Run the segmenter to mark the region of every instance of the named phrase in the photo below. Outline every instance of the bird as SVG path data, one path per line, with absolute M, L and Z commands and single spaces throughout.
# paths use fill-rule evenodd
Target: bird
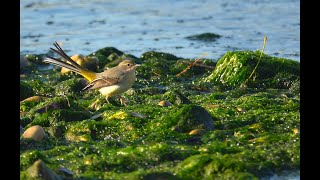
M 106 69 L 105 71 L 98 73 L 89 70 L 81 66 L 71 59 L 60 46 L 57 42 L 53 43 L 56 48 L 57 49 L 51 48 L 50 49 L 62 57 L 65 61 L 55 58 L 51 56 L 47 56 L 43 61 L 43 62 L 52 64 L 57 66 L 62 67 L 69 69 L 74 72 L 80 74 L 90 82 L 82 89 L 85 90 L 91 90 L 95 89 L 99 91 L 103 95 L 104 95 L 106 100 L 110 105 L 109 97 L 116 96 L 120 99 L 121 105 L 127 106 L 125 99 L 120 96 L 120 95 L 128 90 L 132 87 L 136 80 L 136 70 L 141 64 L 136 64 L 133 60 L 129 59 L 125 59 L 116 66 L 112 68 Z

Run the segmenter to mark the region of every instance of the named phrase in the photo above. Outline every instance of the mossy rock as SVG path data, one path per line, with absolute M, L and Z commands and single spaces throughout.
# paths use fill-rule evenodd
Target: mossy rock
M 25 82 L 21 81 L 20 82 L 20 101 L 32 96 L 36 94 L 35 93 L 31 86 Z
M 177 90 L 170 90 L 172 91 L 168 91 L 163 94 L 163 98 L 169 101 L 170 103 L 178 105 L 185 104 L 191 104 L 192 102 L 184 95 L 179 91 Z
M 96 51 L 95 52 L 88 55 L 89 56 L 94 56 L 98 58 L 99 62 L 99 67 L 103 67 L 108 63 L 109 63 L 114 60 L 120 56 L 124 54 L 124 53 L 113 47 L 107 47 L 100 49 Z
M 182 105 L 179 111 L 176 113 L 172 115 L 165 117 L 164 121 L 166 121 L 170 120 L 176 122 L 174 126 L 174 130 L 184 133 L 188 133 L 192 130 L 196 129 L 209 130 L 213 130 L 214 128 L 214 121 L 210 114 L 209 114 L 207 110 L 200 106 L 188 104 L 189 105 Z
M 59 83 L 54 87 L 56 96 L 57 95 L 70 96 L 78 96 L 82 90 L 86 85 L 86 80 L 85 80 L 82 78 L 71 78 L 73 79 L 66 80 Z
M 28 54 L 26 55 L 25 56 L 26 60 L 29 62 L 33 65 L 45 65 L 48 63 L 44 63 L 43 60 L 44 59 L 46 55 L 44 54 L 38 54 L 40 55 L 32 54 Z
M 46 166 L 44 162 L 41 160 L 37 160 L 33 165 L 26 170 L 28 173 L 28 180 L 29 178 L 34 179 L 55 180 L 62 180 L 62 178 L 52 170 Z
M 142 66 L 137 69 L 138 74 L 144 78 L 150 78 L 153 76 L 159 76 L 157 77 L 171 75 L 174 73 L 170 72 L 170 68 L 173 67 L 176 62 L 179 58 L 171 54 L 167 53 L 151 51 L 148 52 L 144 53 L 143 53 L 140 58 L 142 62 Z
M 223 85 L 231 87 L 238 87 L 245 82 L 250 75 L 254 69 L 259 60 L 260 56 L 260 51 L 236 51 L 234 52 L 227 52 L 217 63 L 216 67 L 210 76 L 202 80 L 202 82 L 209 82 Z M 255 73 L 248 83 L 249 86 L 254 87 L 258 87 L 268 83 L 272 86 L 281 86 L 282 81 L 276 82 L 278 77 L 285 75 L 285 77 L 291 76 L 290 79 L 292 81 L 300 76 L 300 64 L 299 62 L 283 58 L 271 57 L 264 54 L 261 59 L 261 61 L 256 70 Z
M 202 33 L 204 34 L 199 34 L 186 37 L 186 39 L 192 40 L 203 41 L 208 42 L 212 42 L 216 40 L 222 36 L 214 33 Z

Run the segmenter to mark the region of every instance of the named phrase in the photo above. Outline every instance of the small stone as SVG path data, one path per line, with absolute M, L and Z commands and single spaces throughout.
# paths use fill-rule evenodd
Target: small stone
M 172 104 L 168 101 L 163 100 L 159 102 L 158 105 L 164 107 L 172 106 Z
M 203 134 L 203 130 L 201 129 L 195 129 L 191 131 L 190 130 L 189 135 L 199 135 Z
M 37 160 L 35 163 L 26 170 L 28 173 L 29 178 L 36 179 L 40 178 L 38 179 L 53 180 L 62 180 L 62 178 L 52 170 L 46 166 L 44 162 L 41 160 Z
M 245 112 L 247 111 L 243 108 L 239 107 L 235 107 L 238 112 Z
M 33 126 L 29 128 L 22 134 L 23 138 L 30 138 L 36 141 L 40 141 L 44 139 L 46 136 L 44 129 L 40 126 L 38 125 L 34 125 L 36 126 Z
M 40 96 L 34 96 L 27 98 L 20 102 L 38 102 L 43 100 L 44 98 Z

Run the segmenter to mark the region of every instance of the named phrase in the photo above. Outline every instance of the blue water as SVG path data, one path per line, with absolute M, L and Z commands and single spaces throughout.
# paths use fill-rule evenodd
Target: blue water
M 296 0 L 238 0 L 234 1 L 218 0 L 200 0 L 196 1 L 190 0 L 166 0 L 162 1 L 154 0 L 104 0 L 66 0 L 62 1 L 56 0 L 20 0 L 20 54 L 33 53 L 47 53 L 53 42 L 57 40 L 70 55 L 78 53 L 86 55 L 104 47 L 111 46 L 125 52 L 139 57 L 142 53 L 152 50 L 171 53 L 184 58 L 196 58 L 208 51 L 206 58 L 217 59 L 228 51 L 239 50 L 257 50 L 262 48 L 264 35 L 268 37 L 265 53 L 274 56 L 288 58 L 300 61 L 300 1 Z M 219 34 L 223 37 L 213 42 L 192 41 L 184 38 L 188 36 L 207 32 Z

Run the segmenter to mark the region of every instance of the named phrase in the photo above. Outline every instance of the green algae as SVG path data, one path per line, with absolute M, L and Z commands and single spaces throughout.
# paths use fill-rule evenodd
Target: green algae
M 30 85 L 25 82 L 21 81 L 20 82 L 20 101 L 25 99 L 29 97 L 34 95 L 35 94 L 34 91 Z
M 210 76 L 205 78 L 203 81 L 205 82 L 209 82 L 233 87 L 237 87 L 243 83 L 249 76 L 258 62 L 260 51 L 251 52 L 253 51 L 240 51 L 238 52 L 228 52 L 218 61 L 215 69 Z M 253 80 L 248 81 L 251 87 L 263 87 L 284 88 L 288 89 L 294 80 L 298 79 L 300 75 L 300 64 L 295 61 L 283 58 L 270 57 L 270 56 L 264 54 L 258 67 L 254 75 Z
M 98 63 L 99 67 L 104 67 L 105 65 L 105 64 L 109 63 L 114 60 L 118 58 L 120 56 L 124 54 L 124 53 L 113 47 L 107 47 L 100 49 L 97 51 L 88 55 L 89 57 L 92 56 L 93 56 L 99 59 Z
M 73 172 L 72 179 L 221 179 L 256 179 L 286 170 L 298 170 L 300 165 L 300 87 L 299 64 L 286 59 L 264 56 L 257 70 L 255 81 L 249 83 L 247 88 L 237 88 L 255 65 L 257 52 L 228 52 L 224 57 L 239 56 L 238 60 L 247 63 L 247 70 L 228 74 L 231 79 L 228 88 L 224 88 L 228 79 L 212 79 L 214 73 L 199 67 L 190 69 L 179 77 L 175 76 L 188 66 L 181 61 L 191 61 L 166 53 L 152 51 L 145 53 L 136 61 L 143 64 L 137 74 L 137 81 L 131 90 L 123 94 L 129 105 L 122 107 L 116 98 L 110 98 L 111 104 L 107 104 L 102 96 L 96 91 L 81 91 L 83 86 L 81 78 L 76 75 L 61 76 L 59 71 L 49 70 L 44 79 L 43 72 L 35 72 L 21 82 L 33 82 L 28 84 L 35 93 L 54 96 L 35 103 L 20 103 L 20 110 L 28 113 L 21 115 L 20 124 L 25 128 L 37 124 L 43 126 L 49 136 L 46 140 L 39 142 L 20 138 L 20 174 L 23 180 L 28 178 L 27 170 L 36 160 L 41 159 L 48 167 L 64 178 L 71 178 L 57 170 L 61 166 Z M 112 58 L 106 51 L 103 58 L 110 59 L 100 62 L 100 68 L 124 55 L 123 54 Z M 162 100 L 172 102 L 173 106 L 163 107 L 157 105 Z M 201 134 L 193 135 L 188 133 L 195 129 L 206 129 Z M 226 58 L 221 58 L 217 65 L 218 69 Z M 99 99 L 94 108 L 91 104 Z M 214 67 L 215 62 L 206 64 Z M 228 67 L 224 67 L 226 72 L 229 72 Z M 239 73 L 241 78 L 235 76 Z

